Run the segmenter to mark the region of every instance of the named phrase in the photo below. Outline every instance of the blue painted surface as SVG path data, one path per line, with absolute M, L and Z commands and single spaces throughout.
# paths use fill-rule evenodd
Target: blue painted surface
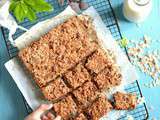
M 0 120 L 22 120 L 27 113 L 23 103 L 22 98 L 19 91 L 17 87 L 8 73 L 5 69 L 3 64 L 9 59 L 6 49 L 5 44 L 1 37 L 2 37 L 1 32 L 0 33 L 0 62 L 1 60 L 0 64 L 0 99 Z M 149 17 L 144 23 L 140 24 L 140 27 L 137 27 L 137 25 L 133 23 L 131 23 L 125 20 L 122 13 L 122 0 L 111 0 L 112 5 L 118 19 L 121 31 L 123 36 L 127 37 L 128 39 L 137 40 L 138 40 L 143 37 L 144 34 L 146 34 L 152 38 L 153 42 L 151 50 L 152 49 L 158 48 L 158 44 L 155 43 L 155 40 L 160 39 L 160 30 L 159 32 L 160 24 L 159 20 L 160 14 L 160 1 L 158 0 L 153 0 L 153 9 L 151 14 Z M 152 107 L 152 109 L 149 109 L 150 115 L 150 119 L 154 117 L 158 120 L 160 119 L 160 104 L 159 99 L 160 101 L 160 95 L 158 91 L 160 91 L 160 88 L 158 88 L 150 89 L 143 86 L 144 83 L 152 80 L 147 76 L 140 72 L 138 72 L 140 77 L 140 80 L 139 80 L 142 91 L 147 101 L 147 105 L 149 108 Z
M 10 58 L 6 55 L 8 55 L 4 41 L 2 41 L 2 35 L 0 31 L 0 120 L 23 120 L 26 115 L 26 111 L 21 94 L 19 90 L 14 82 L 7 71 L 4 66 L 4 63 Z
M 160 0 L 152 0 L 153 2 L 153 8 L 151 13 L 149 17 L 142 23 L 137 26 L 135 23 L 132 23 L 126 20 L 123 15 L 122 12 L 122 8 L 123 0 L 112 0 L 112 5 L 118 19 L 118 21 L 122 35 L 125 37 L 126 37 L 131 40 L 139 41 L 143 36 L 145 34 L 151 37 L 152 43 L 150 47 L 149 51 L 157 49 L 160 49 L 160 43 L 156 42 L 156 40 L 160 40 L 160 24 L 159 20 L 160 16 Z M 150 119 L 155 118 L 156 120 L 160 120 L 160 87 L 154 88 L 148 88 L 144 87 L 144 83 L 151 82 L 151 78 L 150 77 L 145 75 L 137 70 L 140 78 L 139 81 L 142 92 L 145 97 L 150 115 Z

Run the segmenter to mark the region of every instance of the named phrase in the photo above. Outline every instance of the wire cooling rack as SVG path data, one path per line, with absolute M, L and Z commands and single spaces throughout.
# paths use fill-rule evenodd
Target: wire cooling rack
M 112 35 L 115 39 L 115 40 L 119 40 L 122 39 L 122 35 L 121 35 L 117 20 L 113 10 L 111 4 L 109 0 L 85 0 L 90 6 L 92 5 L 97 10 L 106 26 L 107 27 L 108 27 Z M 48 2 L 54 6 L 54 11 L 49 13 L 42 13 L 38 14 L 38 18 L 36 22 L 32 23 L 27 20 L 19 24 L 22 25 L 24 27 L 29 29 L 32 26 L 38 22 L 39 22 L 52 17 L 56 15 L 62 11 L 66 8 L 67 4 L 63 5 L 65 6 L 60 6 L 57 1 L 58 0 L 47 0 Z M 128 111 L 125 115 L 120 118 L 120 120 L 124 120 L 128 114 L 133 116 L 135 120 L 144 120 L 148 119 L 148 112 L 145 104 L 141 104 L 143 105 L 138 105 L 136 109 L 131 111 Z M 2 29 L 3 36 L 6 43 L 7 48 L 9 56 L 11 58 L 17 55 L 18 49 L 11 45 L 11 44 L 8 39 L 8 30 L 4 28 L 0 28 Z M 136 93 L 138 97 L 142 97 L 142 94 L 138 83 L 137 81 L 127 86 L 126 91 L 130 92 L 131 93 Z M 17 31 L 13 37 L 15 39 L 20 36 L 23 32 L 24 31 L 18 30 Z M 24 98 L 24 103 L 28 112 L 30 113 L 32 111 L 28 105 Z M 126 52 L 127 54 L 127 51 Z

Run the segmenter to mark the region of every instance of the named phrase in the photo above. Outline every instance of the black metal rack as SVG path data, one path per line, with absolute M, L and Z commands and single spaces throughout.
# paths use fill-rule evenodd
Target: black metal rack
M 110 31 L 115 40 L 121 40 L 122 38 L 122 37 L 114 11 L 109 0 L 85 0 L 89 5 L 94 7 L 97 10 L 106 26 Z M 66 8 L 67 4 L 63 5 L 65 6 L 60 6 L 57 1 L 58 0 L 47 0 L 50 4 L 54 5 L 54 11 L 49 13 L 42 13 L 38 14 L 38 18 L 36 22 L 32 23 L 27 20 L 23 21 L 25 22 L 20 23 L 20 25 L 26 28 L 29 28 L 38 22 L 52 17 L 56 15 L 62 11 Z M 148 119 L 148 111 L 145 103 L 141 105 L 138 105 L 136 109 L 131 111 L 128 111 L 125 115 L 120 118 L 120 120 L 125 119 L 126 115 L 128 114 L 133 116 L 135 120 L 144 120 Z M 2 29 L 3 36 L 6 43 L 7 48 L 9 56 L 11 58 L 17 55 L 18 49 L 11 45 L 11 44 L 8 39 L 8 30 L 4 28 L 0 28 Z M 136 93 L 138 97 L 142 97 L 142 94 L 139 86 L 138 81 L 137 81 L 127 86 L 126 91 L 130 92 L 131 93 Z M 21 35 L 22 33 L 23 35 L 23 31 L 19 30 L 17 30 L 13 37 L 15 39 Z M 28 105 L 24 98 L 24 103 L 29 114 L 32 111 Z M 127 54 L 127 51 L 126 52 Z

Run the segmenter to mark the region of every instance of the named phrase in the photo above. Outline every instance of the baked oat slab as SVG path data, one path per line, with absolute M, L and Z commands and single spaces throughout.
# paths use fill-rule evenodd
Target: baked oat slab
M 99 97 L 88 109 L 87 112 L 89 116 L 91 119 L 92 120 L 98 120 L 112 110 L 113 108 L 111 104 L 106 98 L 105 96 L 103 96 Z
M 71 96 L 67 96 L 67 97 L 58 102 L 54 104 L 53 103 L 53 108 L 57 115 L 61 116 L 63 120 L 68 120 L 70 118 L 74 118 L 76 115 L 78 111 L 78 109 L 76 105 Z
M 85 107 L 89 105 L 90 103 L 96 99 L 98 95 L 98 91 L 95 85 L 90 81 L 87 82 L 80 87 L 74 91 L 73 92 L 73 93 L 77 100 L 80 106 L 81 105 L 83 107 Z
M 85 57 L 92 53 L 96 49 L 97 45 L 93 42 L 91 42 L 90 38 L 87 31 L 88 29 L 87 23 L 84 18 L 84 20 L 79 19 L 76 15 L 62 24 L 53 29 L 36 41 L 32 43 L 27 47 L 20 51 L 18 55 L 21 60 L 28 70 L 32 75 L 37 84 L 41 87 L 45 86 L 46 84 L 54 79 L 58 76 L 65 72 L 70 68 L 72 67 L 81 60 Z
M 70 92 L 70 90 L 66 85 L 61 78 L 58 78 L 56 79 L 50 83 L 48 83 L 50 84 L 46 86 L 41 88 L 42 92 L 47 100 L 55 101 L 56 100 L 59 98 L 63 97 L 65 95 L 69 92 Z
M 84 82 L 92 80 L 91 79 L 91 77 L 88 72 L 81 63 L 79 64 L 73 69 L 69 71 L 65 74 L 65 77 L 67 81 L 72 87 L 73 88 L 75 89 L 76 88 L 82 85 Z
M 125 93 L 117 92 L 113 95 L 114 101 L 114 105 L 115 109 L 120 110 L 126 110 L 135 109 L 137 104 L 137 99 L 136 95 L 128 93 Z

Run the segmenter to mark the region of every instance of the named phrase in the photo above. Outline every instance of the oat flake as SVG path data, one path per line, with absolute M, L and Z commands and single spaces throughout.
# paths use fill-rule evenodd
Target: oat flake
M 129 46 L 127 47 L 129 56 L 130 56 L 131 62 L 134 65 L 139 68 L 139 70 L 148 75 L 152 78 L 153 81 L 151 83 L 147 84 L 144 85 L 150 88 L 151 87 L 153 87 L 160 86 L 160 52 L 159 50 L 155 50 L 150 52 L 145 52 L 146 49 L 150 47 L 149 46 L 151 43 L 151 38 L 146 35 L 145 34 L 141 42 L 136 43 L 136 42 L 131 41 Z

